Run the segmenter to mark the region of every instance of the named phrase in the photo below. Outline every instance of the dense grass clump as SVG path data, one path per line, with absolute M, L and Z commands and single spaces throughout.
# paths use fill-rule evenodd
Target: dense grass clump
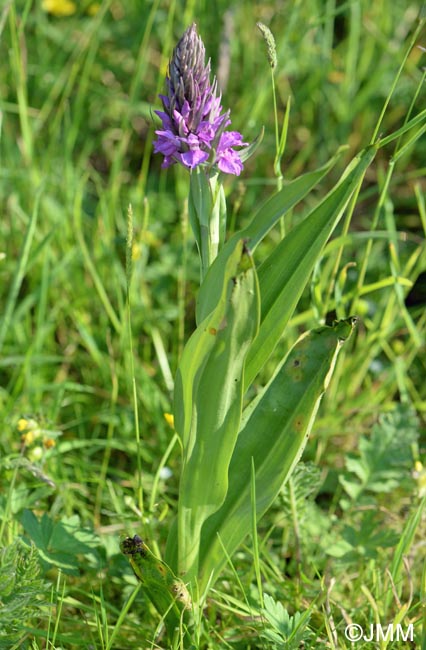
M 139 533 L 160 557 L 175 514 L 180 472 L 180 449 L 170 418 L 175 371 L 184 345 L 194 327 L 198 269 L 187 204 L 188 176 L 182 168 L 161 169 L 161 157 L 152 155 L 155 114 L 169 57 L 184 28 L 196 21 L 233 118 L 232 126 L 252 142 L 265 127 L 263 141 L 239 178 L 226 179 L 230 233 L 247 225 L 253 207 L 297 176 L 322 166 L 343 144 L 348 146 L 318 188 L 294 208 L 255 251 L 258 263 L 327 194 L 356 153 L 381 136 L 383 144 L 321 258 L 268 368 L 257 377 L 253 394 L 302 332 L 355 314 L 360 318 L 357 332 L 342 351 L 302 460 L 273 506 L 209 592 L 193 629 L 193 647 L 219 649 L 373 648 L 426 648 L 425 572 L 426 252 L 424 67 L 426 38 L 424 7 L 414 1 L 232 2 L 197 3 L 150 0 L 6 0 L 0 9 L 0 447 L 0 648 L 132 650 L 168 647 L 160 619 L 118 548 L 121 534 Z M 277 123 L 264 41 L 255 24 L 268 24 L 276 40 L 278 65 L 274 71 Z M 394 639 L 351 642 L 350 624 L 360 625 L 367 636 L 394 624 Z M 276 157 L 276 129 L 287 124 L 284 154 Z

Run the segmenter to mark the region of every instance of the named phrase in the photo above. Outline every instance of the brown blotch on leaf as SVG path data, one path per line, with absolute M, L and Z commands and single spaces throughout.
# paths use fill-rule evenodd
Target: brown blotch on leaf
M 302 415 L 298 415 L 294 420 L 293 424 L 296 432 L 299 433 L 303 431 L 305 423 L 305 419 Z
M 159 572 L 164 576 L 166 575 L 166 567 L 159 563 L 157 566 Z

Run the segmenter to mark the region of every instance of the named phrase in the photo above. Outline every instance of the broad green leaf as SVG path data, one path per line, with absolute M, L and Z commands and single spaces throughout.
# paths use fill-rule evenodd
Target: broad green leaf
M 200 289 L 197 300 L 196 315 L 197 323 L 201 323 L 216 306 L 222 291 L 225 270 L 228 258 L 233 255 L 235 249 L 242 239 L 252 252 L 284 214 L 285 214 L 304 198 L 332 168 L 340 156 L 345 147 L 341 147 L 337 152 L 326 164 L 315 171 L 306 174 L 286 184 L 282 190 L 271 197 L 255 212 L 248 227 L 234 234 L 222 249 L 207 274 Z
M 188 341 L 185 346 L 175 379 L 174 402 L 174 420 L 175 430 L 179 434 L 183 446 L 187 454 L 189 448 L 194 444 L 194 440 L 188 440 L 191 435 L 195 437 L 196 433 L 192 421 L 192 407 L 190 408 L 199 377 L 203 374 L 204 367 L 217 341 L 215 335 L 224 323 L 232 282 L 232 278 L 236 276 L 243 252 L 243 241 L 240 240 L 227 260 L 224 270 L 224 280 L 221 293 L 213 313 L 197 328 Z
M 245 383 L 246 388 L 250 385 L 269 357 L 279 340 L 287 323 L 291 317 L 323 248 L 342 215 L 351 197 L 375 155 L 376 147 L 369 147 L 353 160 L 347 168 L 338 184 L 310 214 L 285 237 L 258 269 L 259 281 L 262 301 L 261 322 L 258 335 L 251 348 L 246 364 Z
M 260 301 L 256 273 L 249 256 L 241 242 L 227 262 L 223 290 L 216 308 L 199 326 L 186 345 L 178 369 L 175 386 L 175 428 L 183 443 L 183 465 L 179 491 L 178 522 L 179 572 L 186 575 L 189 580 L 196 574 L 199 548 L 199 536 L 203 522 L 220 507 L 226 497 L 228 469 L 240 424 L 244 383 L 243 379 L 244 365 L 248 350 L 257 332 L 260 312 Z
M 251 489 L 251 464 L 253 459 L 256 472 L 255 490 L 257 520 L 261 517 L 272 504 L 283 484 L 287 480 L 303 451 L 323 393 L 326 388 L 333 370 L 337 354 L 342 344 L 351 334 L 354 324 L 354 318 L 338 322 L 334 327 L 323 327 L 313 331 L 299 339 L 268 384 L 254 401 L 244 411 L 240 431 L 229 468 L 229 484 L 226 499 L 220 509 L 207 520 L 202 529 L 199 573 L 201 590 L 203 590 L 211 577 L 215 580 L 226 561 L 226 554 L 232 555 L 250 531 L 252 518 Z
M 48 549 L 49 544 L 53 529 L 54 524 L 51 518 L 50 519 L 45 512 L 39 521 L 35 514 L 28 509 L 24 509 L 20 519 L 20 521 L 24 529 L 38 549 Z

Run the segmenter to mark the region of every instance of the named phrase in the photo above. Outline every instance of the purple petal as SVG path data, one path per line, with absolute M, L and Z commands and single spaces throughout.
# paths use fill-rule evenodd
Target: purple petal
M 155 153 L 161 153 L 167 156 L 173 155 L 175 152 L 179 151 L 180 145 L 180 140 L 169 131 L 154 131 L 158 136 L 157 140 L 153 144 Z
M 242 136 L 239 132 L 233 131 L 226 131 L 222 133 L 222 134 L 217 148 L 218 152 L 223 151 L 230 147 L 248 145 L 242 140 Z
M 186 121 L 184 117 L 176 110 L 173 111 L 173 115 L 175 122 L 175 127 L 178 132 L 180 137 L 184 137 L 185 136 L 189 133 L 189 129 Z
M 172 130 L 173 126 L 172 122 L 168 114 L 164 112 L 159 110 L 155 110 L 154 112 L 159 116 L 162 122 L 162 124 L 165 129 Z
M 217 163 L 218 167 L 222 172 L 239 176 L 243 169 L 243 165 L 240 158 L 237 153 L 231 149 L 228 149 L 218 154 L 217 159 Z
M 209 154 L 204 152 L 200 149 L 190 150 L 180 155 L 179 157 L 183 164 L 191 169 L 202 163 L 207 161 Z
M 187 100 L 185 99 L 180 112 L 184 119 L 187 119 L 190 114 L 190 106 Z
M 164 108 L 166 108 L 166 109 L 170 108 L 170 101 L 168 97 L 164 95 L 160 94 L 159 97 L 161 100 L 163 104 Z
M 214 139 L 216 131 L 213 126 L 208 122 L 201 122 L 197 131 L 198 140 L 209 148 L 210 148 L 211 144 Z

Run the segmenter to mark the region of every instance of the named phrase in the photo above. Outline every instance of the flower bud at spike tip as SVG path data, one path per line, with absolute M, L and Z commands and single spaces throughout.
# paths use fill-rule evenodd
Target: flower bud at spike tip
M 260 22 L 255 23 L 261 32 L 267 47 L 267 55 L 269 63 L 272 69 L 276 69 L 277 63 L 276 46 L 274 37 L 271 31 L 267 26 Z
M 160 95 L 164 111 L 156 111 L 162 122 L 162 128 L 156 131 L 157 138 L 154 144 L 154 152 L 164 154 L 163 168 L 178 162 L 191 170 L 201 164 L 217 167 L 221 172 L 239 175 L 243 168 L 241 158 L 234 148 L 247 145 L 239 132 L 225 130 L 230 124 L 230 111 L 223 112 L 221 104 L 221 96 L 218 92 L 216 78 L 210 83 L 210 59 L 206 64 L 204 46 L 194 24 L 187 29 L 178 43 L 171 58 L 166 79 L 167 95 Z

